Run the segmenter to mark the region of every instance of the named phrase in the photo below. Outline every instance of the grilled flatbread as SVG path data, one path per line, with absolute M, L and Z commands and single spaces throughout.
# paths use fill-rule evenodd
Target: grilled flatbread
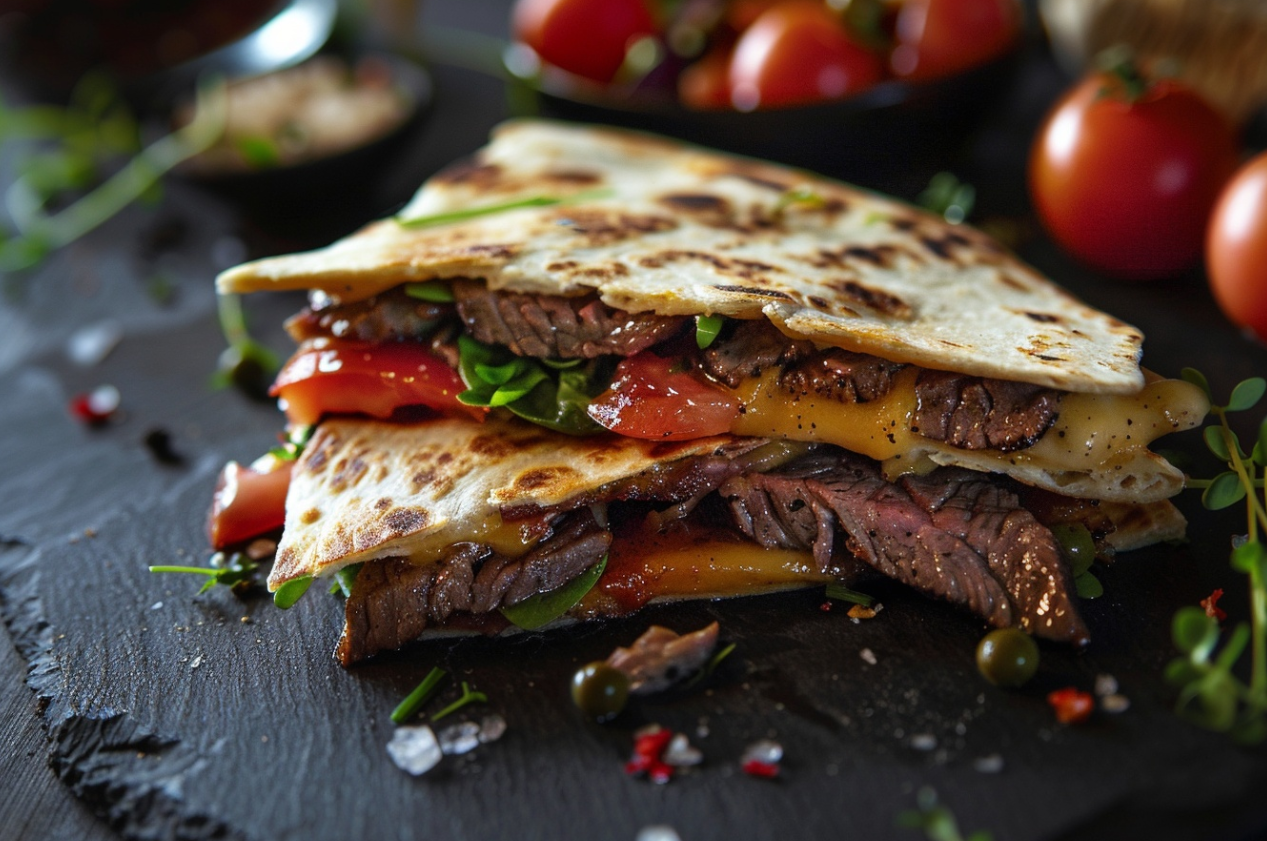
M 454 623 L 497 629 L 497 611 L 566 584 L 610 554 L 614 565 L 573 613 L 580 616 L 619 615 L 651 599 L 736 595 L 880 572 L 973 610 L 991 623 L 1079 644 L 1088 639 L 1051 526 L 1086 525 L 1104 553 L 1179 538 L 1185 522 L 1167 498 L 1182 488 L 1183 475 L 1148 448 L 1158 436 L 1197 425 L 1209 407 L 1198 388 L 1142 371 L 1140 331 L 1071 297 L 978 232 L 950 224 L 902 203 L 805 173 L 634 133 L 533 121 L 506 124 L 475 157 L 432 178 L 397 218 L 382 221 L 322 250 L 250 262 L 218 277 L 221 293 L 308 288 L 315 302 L 292 331 L 309 357 L 352 337 L 354 348 L 426 346 L 456 359 L 458 332 L 553 368 L 653 353 L 738 406 L 730 426 L 687 440 L 647 440 L 610 433 L 567 435 L 512 418 L 496 403 L 482 422 L 468 415 L 407 422 L 326 417 L 295 466 L 271 587 L 360 563 L 339 655 L 346 663 Z M 725 316 L 718 350 L 697 350 L 684 331 L 688 316 Z M 442 283 L 457 301 L 422 308 L 396 286 Z

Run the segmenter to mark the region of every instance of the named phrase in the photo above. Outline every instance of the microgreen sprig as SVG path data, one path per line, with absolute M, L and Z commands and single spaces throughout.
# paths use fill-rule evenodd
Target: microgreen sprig
M 0 108 L 0 126 L 13 125 L 0 132 L 0 138 L 33 139 L 54 143 L 56 148 L 37 157 L 27 172 L 16 180 L 6 196 L 6 204 L 17 230 L 16 236 L 0 236 L 0 273 L 32 267 L 53 251 L 81 238 L 136 200 L 153 195 L 161 177 L 177 165 L 211 146 L 223 133 L 227 112 L 227 96 L 223 82 L 215 82 L 199 87 L 195 117 L 189 124 L 140 150 L 104 182 L 56 214 L 46 214 L 45 205 L 60 191 L 85 188 L 96 176 L 102 154 L 131 154 L 137 150 L 135 123 L 112 103 L 110 95 L 98 88 L 81 109 L 61 111 L 43 105 L 25 113 Z M 87 129 L 96 121 L 100 126 L 95 132 Z
M 972 185 L 961 181 L 951 172 L 943 171 L 936 174 L 931 178 L 928 187 L 919 194 L 917 201 L 923 207 L 942 216 L 948 223 L 957 224 L 966 220 L 971 213 L 975 204 L 976 192 Z
M 147 568 L 153 573 L 174 573 L 201 575 L 208 578 L 197 593 L 201 594 L 218 585 L 228 586 L 239 594 L 252 585 L 258 565 L 243 553 L 235 553 L 228 555 L 222 552 L 218 552 L 211 556 L 209 567 L 173 565 L 152 565 Z
M 270 380 L 280 365 L 278 357 L 274 352 L 251 337 L 239 295 L 223 294 L 217 297 L 219 323 L 228 346 L 220 356 L 217 369 L 212 379 L 213 386 L 219 388 L 233 385 L 248 395 L 258 399 L 266 399 Z
M 1176 712 L 1204 727 L 1227 733 L 1243 743 L 1259 743 L 1267 736 L 1267 551 L 1260 539 L 1260 530 L 1267 530 L 1267 495 L 1261 475 L 1267 467 L 1267 420 L 1259 426 L 1257 440 L 1250 453 L 1246 453 L 1229 423 L 1228 414 L 1253 408 L 1267 392 L 1267 380 L 1255 377 L 1238 383 L 1226 404 L 1218 406 L 1211 397 L 1211 414 L 1216 422 L 1203 430 L 1203 438 L 1209 450 L 1229 468 L 1209 480 L 1189 479 L 1188 487 L 1202 489 L 1203 506 L 1214 511 L 1244 502 L 1247 514 L 1247 534 L 1234 539 L 1230 560 L 1232 568 L 1249 576 L 1250 622 L 1237 624 L 1219 652 L 1220 632 L 1218 621 L 1199 606 L 1181 608 L 1173 618 L 1172 633 L 1176 646 L 1183 656 L 1172 661 L 1166 669 L 1166 677 L 1181 688 Z M 1211 395 L 1207 377 L 1193 369 L 1184 369 L 1182 377 Z M 1236 667 L 1248 645 L 1250 649 L 1250 678 L 1247 684 L 1236 674 Z
M 488 699 L 486 694 L 478 691 L 472 690 L 466 681 L 461 682 L 462 695 L 455 701 L 430 717 L 435 722 L 472 703 L 487 703 Z
M 615 193 L 612 189 L 601 189 L 585 190 L 563 196 L 539 195 L 488 205 L 413 217 L 395 217 L 398 224 L 405 228 L 421 228 L 437 226 L 522 209 L 571 204 L 611 197 Z
M 420 684 L 404 699 L 397 706 L 390 715 L 392 722 L 399 725 L 410 719 L 432 696 L 442 680 L 448 675 L 445 671 L 434 666 Z
M 853 590 L 840 583 L 832 583 L 825 586 L 825 595 L 831 599 L 853 603 L 869 609 L 875 602 L 875 598 L 867 594 Z

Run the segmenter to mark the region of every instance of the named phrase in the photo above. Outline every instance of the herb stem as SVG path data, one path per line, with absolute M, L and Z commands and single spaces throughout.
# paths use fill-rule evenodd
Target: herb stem
M 390 717 L 394 724 L 402 724 L 413 716 L 417 711 L 431 696 L 439 684 L 448 675 L 445 671 L 437 667 L 433 667 L 423 680 L 392 712 Z
M 152 573 L 180 573 L 197 574 L 209 576 L 218 576 L 223 570 L 216 568 L 195 567 L 189 566 L 161 565 L 152 565 L 147 568 Z
M 467 681 L 461 681 L 462 694 L 461 697 L 431 717 L 433 722 L 437 721 L 471 703 L 486 703 L 488 700 L 487 696 L 482 692 L 471 690 Z

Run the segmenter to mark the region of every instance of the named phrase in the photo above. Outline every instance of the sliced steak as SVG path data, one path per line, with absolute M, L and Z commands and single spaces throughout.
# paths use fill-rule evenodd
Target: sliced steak
M 972 450 L 992 449 L 1010 452 L 1031 446 L 1048 430 L 1059 414 L 1059 392 L 1036 385 L 970 376 L 926 369 L 921 371 L 916 383 L 917 405 L 912 421 L 912 430 L 925 437 L 945 442 L 955 447 Z
M 645 313 L 631 313 L 609 307 L 593 296 L 573 297 L 523 294 L 489 290 L 482 282 L 460 281 L 452 284 L 458 311 L 469 332 L 482 343 L 505 345 L 517 355 L 544 358 L 591 358 L 607 355 L 629 356 L 667 339 L 682 329 L 688 319 Z
M 456 613 L 484 614 L 564 585 L 598 562 L 610 547 L 611 533 L 598 524 L 587 507 L 558 520 L 551 535 L 529 553 L 515 560 L 499 555 L 483 544 L 456 544 L 438 564 L 416 565 L 400 558 L 368 563 L 361 568 L 345 608 L 345 624 L 335 655 L 345 667 L 381 651 L 393 649 L 417 638 L 429 625 L 443 623 Z
M 844 403 L 867 402 L 883 396 L 891 389 L 893 375 L 905 366 L 873 356 L 834 348 L 819 349 L 812 341 L 790 339 L 765 319 L 735 322 L 730 329 L 702 354 L 702 367 L 713 378 L 733 388 L 745 380 L 761 376 L 771 369 L 780 369 L 779 385 L 797 397 L 813 394 Z
M 290 336 L 298 343 L 310 338 L 327 337 L 373 343 L 407 340 L 421 340 L 431 333 L 439 321 L 452 317 L 455 308 L 450 304 L 432 303 L 415 299 L 405 294 L 404 289 L 395 289 L 362 301 L 316 309 L 309 307 L 287 320 L 285 327 Z
M 737 476 L 724 483 L 718 491 L 730 501 L 733 520 L 743 532 L 763 546 L 812 550 L 820 569 L 827 569 L 839 552 L 850 552 L 883 573 L 921 591 L 964 606 L 998 627 L 1017 625 L 1041 637 L 1085 645 L 1089 635 L 1070 597 L 1072 582 L 1051 532 L 1020 506 L 1015 493 L 987 477 L 969 471 L 941 469 L 925 477 L 904 477 L 894 484 L 886 481 L 873 461 L 838 450 L 822 450 L 771 473 Z

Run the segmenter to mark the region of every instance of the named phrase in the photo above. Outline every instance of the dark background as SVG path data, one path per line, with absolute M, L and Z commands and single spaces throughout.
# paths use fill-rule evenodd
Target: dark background
M 1245 526 L 1239 512 L 1209 515 L 1192 493 L 1179 500 L 1192 521 L 1190 544 L 1129 554 L 1101 573 L 1107 595 L 1085 607 L 1095 642 L 1085 655 L 1044 645 L 1044 666 L 1034 684 L 1017 693 L 994 689 L 977 676 L 972 659 L 980 622 L 883 584 L 873 591 L 887 607 L 877 620 L 856 625 L 814 593 L 655 609 L 624 621 L 514 639 L 427 643 L 345 672 L 330 657 L 339 624 L 340 603 L 315 591 L 285 614 L 264 600 L 218 592 L 196 597 L 197 581 L 147 574 L 150 563 L 204 563 L 202 521 L 216 473 L 227 458 L 249 460 L 272 444 L 281 420 L 273 408 L 206 386 L 222 344 L 214 316 L 213 275 L 236 260 L 321 244 L 395 208 L 430 171 L 478 147 L 507 109 L 501 81 L 451 64 L 435 64 L 435 106 L 404 152 L 353 186 L 321 192 L 303 207 L 261 212 L 175 179 L 157 208 L 133 207 L 23 278 L 9 278 L 0 313 L 0 607 L 7 631 L 0 651 L 0 838 L 633 838 L 645 825 L 671 824 L 683 838 L 918 838 L 894 823 L 928 785 L 955 811 L 964 830 L 989 829 L 996 839 L 1251 838 L 1267 831 L 1265 755 L 1195 728 L 1172 715 L 1174 692 L 1160 676 L 1170 657 L 1169 616 L 1221 586 L 1233 620 L 1246 617 L 1243 585 L 1225 562 L 1231 533 Z M 1221 395 L 1241 378 L 1267 372 L 1264 350 L 1229 327 L 1213 305 L 1200 272 L 1148 286 L 1112 283 L 1072 263 L 1043 238 L 1027 208 L 1022 172 L 1033 127 L 1066 82 L 1035 37 L 978 133 L 964 146 L 939 147 L 882 186 L 912 198 L 912 171 L 947 166 L 979 188 L 978 221 L 1010 220 L 1020 254 L 1088 300 L 1146 331 L 1145 365 L 1171 375 L 1187 364 L 1204 369 Z M 685 632 L 716 618 L 738 649 L 705 689 L 638 704 L 608 727 L 585 723 L 567 701 L 567 680 L 576 667 L 630 641 L 653 620 Z M 415 780 L 394 768 L 385 754 L 391 707 L 436 664 L 480 689 L 509 725 L 506 736 Z M 663 788 L 624 775 L 633 729 L 652 720 L 687 732 L 706 763 Z M 1099 673 L 1115 675 L 1131 709 L 1071 728 L 1056 725 L 1042 695 L 1062 685 L 1090 689 Z M 440 25 L 503 33 L 507 2 L 425 3 L 424 30 L 438 38 Z M 105 317 L 122 324 L 124 339 L 103 364 L 83 369 L 68 361 L 63 347 L 70 334 Z M 104 429 L 86 429 L 65 411 L 70 397 L 107 381 L 121 389 L 123 416 Z M 787 749 L 782 780 L 753 780 L 737 770 L 744 745 L 769 736 Z M 278 325 L 302 299 L 284 295 L 249 301 L 255 332 L 281 352 L 289 346 Z M 154 429 L 168 432 L 181 464 L 162 464 L 142 442 Z M 158 274 L 174 285 L 173 299 L 160 306 L 145 290 Z M 976 760 L 998 755 L 1000 773 L 977 771 Z M 1192 434 L 1174 446 L 1201 459 Z M 1208 476 L 1217 466 L 1198 460 L 1192 472 Z

